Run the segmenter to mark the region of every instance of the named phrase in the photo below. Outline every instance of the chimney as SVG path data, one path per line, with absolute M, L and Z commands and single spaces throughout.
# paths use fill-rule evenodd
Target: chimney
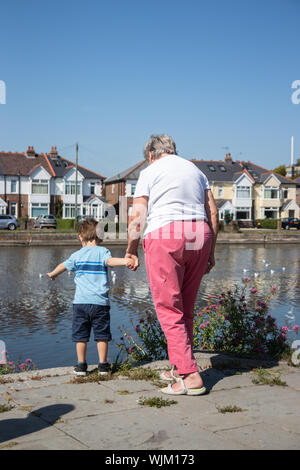
M 55 147 L 51 146 L 51 149 L 49 153 L 49 156 L 53 158 L 57 158 L 58 156 L 58 152 L 56 146 Z
M 230 153 L 229 153 L 225 155 L 225 163 L 232 164 L 232 158 Z
M 28 148 L 26 154 L 27 157 L 35 157 L 36 155 L 36 153 L 33 146 L 28 146 Z

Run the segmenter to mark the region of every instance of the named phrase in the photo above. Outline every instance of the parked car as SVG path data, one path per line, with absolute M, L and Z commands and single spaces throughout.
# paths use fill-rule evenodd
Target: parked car
M 3 229 L 7 229 L 12 231 L 16 229 L 19 225 L 17 220 L 15 216 L 9 215 L 0 215 L 0 228 Z
M 297 218 L 284 218 L 286 219 L 282 219 L 281 224 L 283 229 L 289 230 L 291 228 L 296 228 L 298 231 L 300 228 L 300 220 Z
M 44 214 L 37 217 L 34 223 L 34 228 L 41 228 L 39 229 L 46 228 L 56 228 L 57 225 L 56 218 L 54 215 L 44 215 Z

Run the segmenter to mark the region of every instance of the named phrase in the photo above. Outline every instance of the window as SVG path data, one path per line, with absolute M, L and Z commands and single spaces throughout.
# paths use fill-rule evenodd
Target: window
M 283 198 L 286 199 L 288 198 L 288 189 L 283 189 Z
M 75 182 L 67 182 L 69 181 L 65 182 L 65 194 L 68 195 L 75 195 Z M 77 194 L 80 194 L 80 183 L 77 183 Z
M 90 185 L 90 194 L 93 195 L 95 194 L 95 182 L 91 182 Z
M 239 220 L 250 220 L 251 218 L 250 212 L 250 208 L 237 207 L 236 215 L 236 219 Z
M 33 180 L 32 183 L 32 194 L 48 194 L 48 181 L 46 180 Z
M 11 180 L 11 193 L 16 193 L 17 191 L 17 181 L 15 180 Z
M 208 165 L 208 169 L 212 172 L 215 172 L 216 170 L 214 166 L 212 165 Z
M 48 204 L 32 203 L 31 206 L 31 216 L 32 218 L 36 218 L 41 215 L 49 213 L 48 212 Z
M 264 199 L 279 199 L 279 188 L 274 188 L 266 186 L 264 189 Z
M 218 186 L 218 196 L 220 199 L 223 195 L 223 186 Z
M 75 218 L 75 204 L 66 204 L 64 205 L 65 213 L 64 218 Z M 79 213 L 79 208 L 77 205 L 77 213 Z
M 131 196 L 134 196 L 136 185 L 137 184 L 131 184 Z
M 244 186 L 237 186 L 236 191 L 236 197 L 237 199 L 250 198 L 250 187 Z
M 220 165 L 219 168 L 222 172 L 226 172 L 227 171 L 224 165 Z
M 276 219 L 279 218 L 279 210 L 278 208 L 266 207 L 263 211 L 263 217 L 266 218 Z
M 114 194 L 115 185 L 113 184 L 112 183 L 111 189 L 111 193 Z

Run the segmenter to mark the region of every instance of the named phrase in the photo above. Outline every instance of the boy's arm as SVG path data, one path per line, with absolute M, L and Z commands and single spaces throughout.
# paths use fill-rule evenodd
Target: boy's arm
M 51 272 L 46 274 L 52 279 L 50 280 L 55 280 L 56 277 L 65 271 L 66 271 L 66 266 L 65 268 L 64 264 L 60 264 Z
M 134 262 L 134 260 L 129 258 L 108 258 L 106 262 L 107 265 L 112 267 L 121 266 L 126 266 L 128 267 L 133 266 Z

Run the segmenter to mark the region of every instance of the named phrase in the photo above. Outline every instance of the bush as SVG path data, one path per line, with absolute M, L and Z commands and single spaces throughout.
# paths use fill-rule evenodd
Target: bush
M 234 290 L 221 293 L 215 300 L 210 296 L 207 306 L 195 314 L 194 329 L 194 347 L 202 349 L 228 353 L 242 357 L 252 357 L 260 359 L 264 357 L 277 358 L 290 352 L 291 348 L 287 341 L 288 327 L 278 327 L 274 318 L 268 315 L 268 303 L 277 290 L 273 285 L 266 296 L 260 295 L 255 287 L 251 286 L 250 278 L 243 278 L 243 286 L 235 286 Z M 167 359 L 167 345 L 166 340 L 155 315 L 148 314 L 146 319 L 142 319 L 134 328 L 138 337 L 124 332 L 119 345 L 120 351 L 126 352 L 128 361 L 137 362 Z M 298 326 L 291 329 L 297 334 L 299 330 Z
M 74 219 L 65 219 L 57 218 L 57 229 L 62 229 L 66 230 L 69 229 L 73 229 L 74 227 Z
M 255 224 L 257 227 L 257 222 L 260 222 L 260 228 L 267 229 L 277 229 L 277 219 L 273 219 L 267 218 L 265 219 L 256 219 Z

